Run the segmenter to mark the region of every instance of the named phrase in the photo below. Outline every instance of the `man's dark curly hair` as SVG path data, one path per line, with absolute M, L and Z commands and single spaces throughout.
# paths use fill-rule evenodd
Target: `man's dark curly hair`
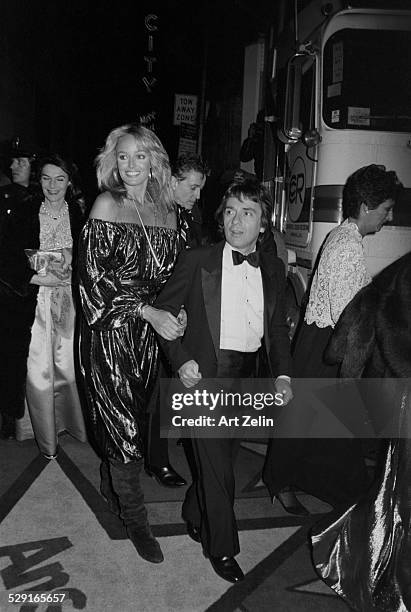
M 380 204 L 389 199 L 396 200 L 402 185 L 394 171 L 386 171 L 384 167 L 372 164 L 359 169 L 349 176 L 343 190 L 343 210 L 344 218 L 352 217 L 356 219 L 359 217 L 361 204 L 363 203 L 367 205 L 369 209 L 376 209 Z
M 215 214 L 220 232 L 223 233 L 224 221 L 224 213 L 228 199 L 233 197 L 241 201 L 247 199 L 260 204 L 262 213 L 261 218 L 261 227 L 266 230 L 271 230 L 272 226 L 271 216 L 272 210 L 272 202 L 268 191 L 257 179 L 251 178 L 245 178 L 245 179 L 232 182 L 228 187 L 223 196 L 220 204 Z M 263 238 L 261 233 L 259 238 Z
M 171 169 L 172 175 L 178 179 L 184 179 L 189 172 L 194 171 L 198 172 L 205 177 L 208 173 L 208 168 L 206 163 L 200 156 L 196 155 L 189 155 L 188 154 L 179 156 L 175 162 L 171 164 Z

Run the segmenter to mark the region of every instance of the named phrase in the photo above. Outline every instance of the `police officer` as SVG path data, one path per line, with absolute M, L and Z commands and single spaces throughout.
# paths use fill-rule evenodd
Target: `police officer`
M 30 286 L 27 290 L 27 283 L 34 271 L 30 269 L 24 250 L 30 243 L 31 222 L 33 215 L 31 204 L 33 198 L 38 191 L 32 181 L 37 151 L 34 146 L 24 144 L 16 137 L 10 150 L 12 183 L 0 188 L 0 394 L 1 398 L 0 413 L 0 437 L 4 439 L 15 439 L 15 420 L 23 416 L 27 357 L 30 340 L 30 332 L 33 321 L 36 301 L 36 287 Z

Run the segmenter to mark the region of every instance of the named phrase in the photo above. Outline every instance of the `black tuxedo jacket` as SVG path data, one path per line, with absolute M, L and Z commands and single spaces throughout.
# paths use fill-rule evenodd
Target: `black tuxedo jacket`
M 183 304 L 188 316 L 187 328 L 183 337 L 173 341 L 167 341 L 159 337 L 160 343 L 175 373 L 185 362 L 194 359 L 198 364 L 203 378 L 212 378 L 216 376 L 220 337 L 222 261 L 222 257 L 225 241 L 212 246 L 184 251 L 180 255 L 174 271 L 155 302 L 154 306 L 168 311 L 177 316 Z M 290 346 L 285 314 L 285 282 L 284 267 L 281 261 L 271 253 L 260 251 L 261 269 L 264 299 L 264 335 L 261 352 L 267 367 L 266 373 L 259 371 L 259 376 L 291 375 Z

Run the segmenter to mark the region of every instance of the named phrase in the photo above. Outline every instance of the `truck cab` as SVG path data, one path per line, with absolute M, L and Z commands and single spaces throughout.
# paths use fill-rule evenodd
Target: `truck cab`
M 368 2 L 363 6 L 336 1 L 329 3 L 314 0 L 295 16 L 294 26 L 274 35 L 272 30 L 265 42 L 263 81 L 263 100 L 270 109 L 265 116 L 264 146 L 265 150 L 264 181 L 272 192 L 274 203 L 273 222 L 284 236 L 288 250 L 288 312 L 292 335 L 295 328 L 318 254 L 327 235 L 334 226 L 342 221 L 342 193 L 347 177 L 360 167 L 375 163 L 396 171 L 405 189 L 395 207 L 393 220 L 377 234 L 365 237 L 364 245 L 369 271 L 373 275 L 411 249 L 411 66 L 408 59 L 411 42 L 411 10 L 389 8 L 394 3 Z

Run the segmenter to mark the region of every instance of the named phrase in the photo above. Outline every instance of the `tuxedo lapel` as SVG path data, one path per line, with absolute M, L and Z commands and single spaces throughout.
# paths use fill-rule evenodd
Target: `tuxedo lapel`
M 269 324 L 274 313 L 276 302 L 276 276 L 273 267 L 269 265 L 269 262 L 262 251 L 260 254 L 262 282 L 264 298 L 264 336 L 267 352 L 269 355 L 270 348 L 268 344 L 270 335 L 269 334 Z
M 220 345 L 221 304 L 222 263 L 222 254 L 225 242 L 217 244 L 211 252 L 207 261 L 201 270 L 201 278 L 203 295 L 209 329 L 213 342 L 216 356 L 218 356 Z

